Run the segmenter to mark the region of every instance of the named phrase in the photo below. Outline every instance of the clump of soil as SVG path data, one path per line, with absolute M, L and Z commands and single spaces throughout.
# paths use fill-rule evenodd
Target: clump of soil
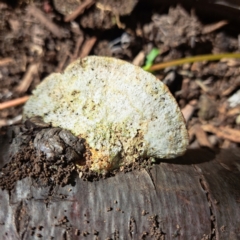
M 1 188 L 11 190 L 14 186 L 17 181 L 22 179 L 26 177 L 32 177 L 35 181 L 41 185 L 46 186 L 58 185 L 63 186 L 70 183 L 72 179 L 72 175 L 73 175 L 75 171 L 75 167 L 74 162 L 68 163 L 65 158 L 62 158 L 53 163 L 47 161 L 44 154 L 38 155 L 36 154 L 36 150 L 29 146 L 25 147 L 13 157 L 11 161 L 1 170 L 0 185 Z
M 78 138 L 74 136 L 68 131 L 52 127 L 48 124 L 44 123 L 37 117 L 26 121 L 22 127 L 17 130 L 20 130 L 12 140 L 12 149 L 15 149 L 7 164 L 1 169 L 0 186 L 3 189 L 12 189 L 16 181 L 20 180 L 26 177 L 32 177 L 38 184 L 45 186 L 53 186 L 58 185 L 63 186 L 72 183 L 75 175 L 76 177 L 76 167 L 75 162 L 78 161 L 80 165 L 84 163 L 84 154 L 85 152 L 84 139 Z

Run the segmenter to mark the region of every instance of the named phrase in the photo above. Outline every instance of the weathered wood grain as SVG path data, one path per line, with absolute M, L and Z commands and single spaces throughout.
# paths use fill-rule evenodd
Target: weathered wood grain
M 134 171 L 127 173 L 120 173 L 115 176 L 95 182 L 88 182 L 78 178 L 74 187 L 70 185 L 56 188 L 53 195 L 49 197 L 49 188 L 37 186 L 29 177 L 18 182 L 11 192 L 0 190 L 0 239 L 52 239 L 90 239 L 240 239 L 239 227 L 240 211 L 240 185 L 239 181 L 240 175 L 237 167 L 239 162 L 238 151 L 222 150 L 219 154 L 208 150 L 189 150 L 185 156 L 158 164 L 154 165 L 151 170 Z M 0 147 L 1 159 L 6 158 L 9 146 L 5 137 Z

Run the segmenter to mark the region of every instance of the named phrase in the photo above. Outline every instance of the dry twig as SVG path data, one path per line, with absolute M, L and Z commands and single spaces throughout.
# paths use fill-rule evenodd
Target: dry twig
M 11 58 L 2 58 L 4 59 L 0 59 L 0 66 L 4 66 L 14 62 L 15 61 Z
M 220 21 L 216 23 L 206 25 L 203 27 L 202 34 L 208 34 L 215 31 L 224 26 L 228 24 L 228 21 L 224 20 Z
M 11 119 L 0 119 L 0 127 L 12 125 L 18 123 L 22 120 L 22 115 L 19 115 Z
M 25 103 L 29 98 L 29 96 L 26 96 L 12 100 L 6 102 L 0 103 L 0 110 L 6 109 L 8 108 L 17 106 Z
M 67 61 L 69 57 L 69 54 L 65 54 L 61 60 L 60 62 L 59 60 L 58 66 L 56 72 L 62 72 L 65 64 L 66 64 Z
M 213 148 L 211 147 L 213 147 L 209 141 L 207 135 L 203 130 L 199 124 L 198 124 L 194 126 L 194 132 L 200 146 L 205 147 Z
M 62 29 L 55 24 L 48 18 L 47 17 L 44 13 L 35 6 L 32 4 L 27 7 L 27 12 L 32 16 L 41 22 L 41 24 L 45 26 L 49 31 L 59 38 L 63 38 L 64 36 L 64 34 L 63 29 Z
M 87 0 L 85 1 L 78 6 L 75 10 L 76 11 L 74 11 L 67 16 L 66 16 L 64 20 L 65 22 L 69 22 L 74 20 L 76 18 L 81 14 L 83 13 L 86 8 L 88 8 L 94 4 L 96 2 L 93 0 Z
M 85 42 L 80 52 L 80 53 L 79 57 L 82 58 L 88 56 L 91 51 L 93 47 L 96 42 L 97 38 L 96 37 L 92 37 L 87 40 Z
M 227 96 L 231 94 L 233 92 L 239 87 L 240 83 L 238 82 L 230 86 L 225 90 L 223 91 L 221 95 L 223 96 Z
M 235 107 L 229 110 L 226 115 L 229 116 L 233 116 L 239 114 L 240 114 L 240 106 L 236 106 L 238 107 Z
M 26 92 L 29 87 L 30 86 L 32 82 L 34 77 L 38 72 L 39 63 L 34 63 L 30 64 L 25 74 L 24 75 L 23 79 L 21 80 L 19 85 L 17 86 L 16 91 L 20 93 L 22 93 Z
M 192 142 L 194 138 L 195 134 L 195 129 L 194 128 L 195 126 L 194 125 L 192 126 L 188 129 L 188 132 L 189 142 Z
M 203 91 L 207 93 L 208 92 L 211 90 L 200 80 L 195 80 L 195 82 Z
M 191 117 L 195 110 L 197 106 L 197 100 L 192 100 L 192 101 L 188 103 L 190 104 L 188 104 L 181 110 L 186 122 L 188 122 L 188 121 Z
M 202 129 L 205 131 L 209 132 L 214 133 L 217 137 L 232 141 L 233 142 L 240 143 L 240 130 L 236 129 L 234 129 L 227 127 L 220 127 L 218 128 L 210 124 L 205 124 L 207 125 L 202 125 Z
M 77 59 L 78 58 L 80 49 L 83 43 L 84 39 L 83 35 L 79 36 L 78 40 L 77 40 L 74 52 L 72 56 L 71 61 L 73 61 Z
M 132 63 L 137 66 L 138 66 L 142 65 L 145 57 L 145 55 L 144 51 L 140 51 L 135 58 L 134 58 Z

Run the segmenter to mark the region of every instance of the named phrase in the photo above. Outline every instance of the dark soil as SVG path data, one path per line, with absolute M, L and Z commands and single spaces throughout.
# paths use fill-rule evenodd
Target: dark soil
M 185 9 L 180 5 L 174 5 L 170 6 L 161 4 L 153 6 L 143 1 L 111 1 L 103 0 L 91 5 L 71 22 L 66 21 L 66 17 L 83 1 L 34 1 L 29 6 L 28 1 L 22 0 L 12 6 L 0 1 L 0 103 L 31 94 L 32 90 L 40 83 L 42 79 L 53 72 L 61 72 L 71 62 L 78 58 L 93 54 L 120 58 L 143 67 L 147 55 L 154 47 L 160 49 L 160 55 L 155 59 L 156 63 L 203 54 L 239 51 L 239 30 L 233 21 L 221 25 L 216 24 L 224 18 L 215 19 L 201 18 L 194 13 L 194 7 Z M 240 61 L 235 59 L 225 59 L 213 62 L 198 62 L 170 68 L 154 72 L 157 77 L 167 84 L 178 102 L 186 119 L 190 138 L 190 148 L 238 148 L 240 141 L 238 137 L 240 104 L 230 105 L 228 99 L 239 89 L 240 85 L 239 71 Z M 62 129 L 55 129 L 50 126 L 35 126 L 30 122 L 19 128 L 19 132 L 15 136 L 22 144 L 19 151 L 12 154 L 11 160 L 1 171 L 0 184 L 2 188 L 10 189 L 14 186 L 14 182 L 27 176 L 31 176 L 36 183 L 46 185 L 65 185 L 74 182 L 72 177 L 78 174 L 75 164 L 76 159 L 81 160 L 79 164 L 85 164 L 87 160 L 83 149 L 79 150 L 75 145 L 70 147 L 59 135 Z M 22 105 L 0 110 L 0 127 L 21 123 Z M 56 136 L 58 145 L 53 147 L 55 154 L 38 150 L 46 148 L 44 141 L 49 138 Z M 108 177 L 91 173 L 87 168 L 79 175 L 86 180 L 96 180 L 100 177 Z M 128 171 L 152 164 L 147 160 L 141 160 L 133 166 L 125 167 L 123 171 Z M 213 127 L 233 130 L 221 135 L 215 132 Z M 136 58 L 140 52 L 144 55 L 141 59 Z M 11 59 L 6 63 L 2 63 L 1 59 Z M 38 147 L 33 145 L 38 138 Z M 212 125 L 206 130 L 205 124 Z
M 68 131 L 57 128 L 53 128 L 47 124 L 45 124 L 37 119 L 26 120 L 25 125 L 18 128 L 19 132 L 17 132 L 17 128 L 15 128 L 14 137 L 12 141 L 12 149 L 16 149 L 16 152 L 12 152 L 8 163 L 1 169 L 0 184 L 0 188 L 11 190 L 14 186 L 15 182 L 29 176 L 40 186 L 49 186 L 53 187 L 57 185 L 64 186 L 71 183 L 73 184 L 74 177 L 76 177 L 76 167 L 75 163 L 77 160 L 80 165 L 84 160 L 85 148 L 83 139 L 78 138 L 74 136 Z

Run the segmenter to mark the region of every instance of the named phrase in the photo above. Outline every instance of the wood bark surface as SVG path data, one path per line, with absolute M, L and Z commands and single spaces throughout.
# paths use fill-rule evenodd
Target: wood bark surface
M 49 199 L 49 187 L 40 187 L 35 185 L 30 177 L 17 182 L 13 190 L 0 190 L 0 239 L 129 239 L 240 239 L 240 195 L 239 150 L 222 150 L 218 152 L 205 149 L 190 150 L 183 156 L 173 160 L 169 160 L 153 166 L 151 170 L 142 169 L 126 173 L 121 172 L 112 177 L 93 182 L 84 181 L 77 177 L 75 186 L 55 187 L 53 196 Z M 9 136 L 0 137 L 0 167 L 7 162 L 7 158 L 12 151 Z

